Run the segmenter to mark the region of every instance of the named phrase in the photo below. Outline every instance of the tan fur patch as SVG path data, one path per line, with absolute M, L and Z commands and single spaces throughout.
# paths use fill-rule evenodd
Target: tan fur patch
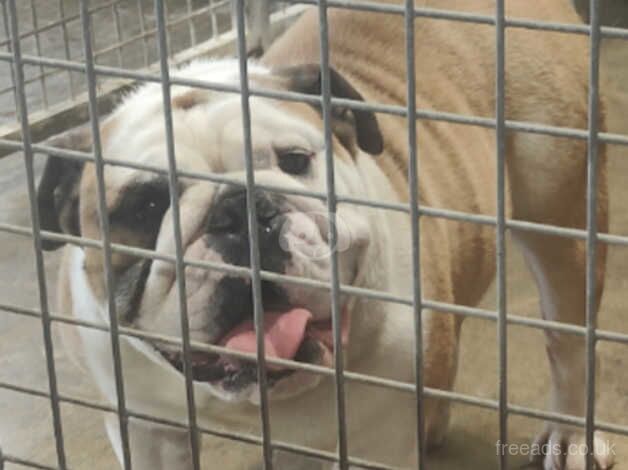
M 172 98 L 172 106 L 176 109 L 187 110 L 193 107 L 203 103 L 207 102 L 208 96 L 206 91 L 201 89 L 189 89 L 183 93 Z

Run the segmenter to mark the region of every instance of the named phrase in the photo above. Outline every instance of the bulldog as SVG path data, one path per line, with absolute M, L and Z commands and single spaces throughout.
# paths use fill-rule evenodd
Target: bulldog
M 294 194 L 297 189 L 325 194 L 325 138 L 320 106 L 254 96 L 250 98 L 252 155 L 257 186 L 254 193 L 262 270 L 329 283 L 331 250 L 337 250 L 340 283 L 410 298 L 413 286 L 411 236 L 413 220 L 405 213 L 340 202 L 337 212 L 338 245 L 330 247 L 325 200 Z M 246 267 L 250 265 L 241 102 L 237 94 L 176 85 L 171 88 L 174 143 L 178 171 L 219 174 L 229 182 L 180 176 L 177 183 L 183 257 L 193 263 L 185 266 L 185 299 L 191 340 L 242 353 L 255 352 L 251 277 L 236 271 L 207 269 L 194 261 Z M 168 181 L 165 174 L 114 164 L 123 161 L 167 169 L 167 141 L 160 84 L 145 84 L 128 94 L 100 126 L 103 157 L 114 163 L 103 168 L 111 242 L 157 251 L 161 256 L 153 260 L 113 250 L 111 287 L 119 323 L 156 337 L 182 337 L 174 257 L 176 249 Z M 587 127 L 587 37 L 509 28 L 506 37 L 506 110 L 508 119 L 583 129 Z M 495 48 L 493 26 L 416 18 L 416 100 L 420 108 L 491 118 L 495 107 Z M 586 219 L 587 142 L 511 130 L 507 133 L 505 208 L 507 218 L 583 229 Z M 330 83 L 334 98 L 406 106 L 405 40 L 402 15 L 329 9 Z M 494 129 L 418 119 L 420 203 L 425 206 L 487 216 L 496 216 L 496 141 Z M 333 162 L 338 195 L 387 203 L 409 204 L 407 121 L 404 117 L 336 106 L 331 114 Z M 423 299 L 460 305 L 475 306 L 493 280 L 496 264 L 495 227 L 424 215 L 420 222 L 421 283 Z M 413 309 L 408 305 L 344 293 L 340 299 L 340 323 L 344 363 L 350 371 L 411 384 L 415 381 Z M 330 290 L 266 277 L 261 283 L 266 357 L 329 367 L 334 360 Z M 416 465 L 416 402 L 412 392 L 346 380 L 347 445 L 351 456 L 407 468 Z M 266 363 L 272 438 L 334 452 L 337 442 L 333 377 Z M 201 427 L 259 433 L 259 395 L 256 364 L 233 356 L 194 350 L 190 357 L 198 423 Z M 126 404 L 135 412 L 186 422 L 187 410 L 181 347 L 166 341 L 120 336 Z M 583 325 L 585 318 L 585 242 L 527 231 L 512 232 L 538 285 L 542 318 Z M 38 191 L 42 228 L 100 240 L 95 165 L 50 156 Z M 316 10 L 305 12 L 259 60 L 248 63 L 251 87 L 320 95 L 321 83 L 318 16 Z M 86 321 L 107 323 L 110 318 L 101 249 L 66 245 L 60 271 L 59 310 Z M 551 410 L 580 416 L 584 415 L 585 345 L 583 337 L 547 331 L 547 351 L 551 372 Z M 449 391 L 454 383 L 462 316 L 425 308 L 421 319 L 424 386 Z M 132 458 L 135 469 L 192 469 L 187 431 L 131 419 Z M 65 335 L 69 350 L 82 362 L 104 396 L 114 405 L 117 401 L 109 332 L 77 327 Z M 507 1 L 507 15 L 573 23 L 579 20 L 568 1 L 540 2 Z M 238 60 L 197 61 L 172 73 L 176 76 L 239 86 Z M 449 401 L 425 397 L 425 445 L 431 448 L 444 441 L 449 419 Z M 551 422 L 536 439 L 560 450 L 584 442 L 583 430 Z M 599 146 L 597 212 L 599 231 L 608 231 L 605 149 Z M 583 466 L 583 455 L 542 455 L 544 468 L 575 469 Z M 493 2 L 438 0 L 429 5 L 492 14 Z M 600 468 L 608 468 L 614 459 L 598 432 L 594 457 Z M 595 273 L 597 300 L 602 294 L 606 249 L 599 245 Z M 108 434 L 119 459 L 123 455 L 116 416 L 106 418 Z M 90 137 L 76 134 L 58 145 L 90 150 Z M 215 468 L 228 468 L 229 462 L 214 457 Z M 599 125 L 604 128 L 603 105 Z

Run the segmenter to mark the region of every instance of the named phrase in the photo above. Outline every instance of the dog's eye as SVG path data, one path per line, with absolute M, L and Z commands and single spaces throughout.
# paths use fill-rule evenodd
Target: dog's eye
M 169 205 L 169 197 L 166 193 L 165 195 L 160 194 L 155 197 L 150 197 L 145 200 L 137 207 L 134 215 L 136 220 L 143 223 L 150 220 L 162 217 Z
M 128 189 L 116 209 L 112 212 L 111 217 L 112 222 L 121 224 L 129 228 L 138 228 L 142 230 L 151 232 L 159 227 L 162 219 L 170 204 L 170 198 L 167 183 L 166 181 L 153 181 L 136 186 Z
M 277 156 L 279 168 L 286 173 L 294 175 L 302 175 L 306 173 L 310 166 L 313 155 L 311 152 L 301 149 L 289 149 L 280 151 Z

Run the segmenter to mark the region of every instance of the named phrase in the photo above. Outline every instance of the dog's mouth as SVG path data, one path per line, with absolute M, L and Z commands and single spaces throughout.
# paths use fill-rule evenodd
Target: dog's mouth
M 264 313 L 264 333 L 265 357 L 292 360 L 298 362 L 327 366 L 332 366 L 334 346 L 331 318 L 320 320 L 314 319 L 310 311 L 300 307 L 290 309 L 281 313 Z M 253 362 L 225 354 L 218 354 L 209 352 L 193 351 L 190 355 L 190 363 L 193 381 L 209 383 L 222 389 L 226 392 L 237 392 L 257 382 L 257 365 Z M 254 324 L 252 320 L 246 320 L 238 325 L 225 335 L 217 344 L 235 351 L 255 354 L 257 346 Z M 267 381 L 269 386 L 298 372 L 293 368 L 267 364 Z M 176 369 L 183 374 L 184 368 L 183 357 L 181 351 L 170 351 L 156 347 L 162 356 Z M 343 310 L 341 328 L 342 344 L 346 346 L 349 330 L 349 317 L 347 312 Z

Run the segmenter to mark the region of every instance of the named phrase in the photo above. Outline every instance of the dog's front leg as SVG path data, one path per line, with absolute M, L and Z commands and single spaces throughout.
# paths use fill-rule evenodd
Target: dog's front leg
M 129 427 L 132 466 L 134 470 L 188 470 L 193 468 L 192 457 L 190 447 L 189 432 L 153 423 L 148 423 L 136 420 L 130 420 Z M 105 420 L 107 432 L 115 453 L 121 465 L 123 461 L 123 455 L 119 429 L 119 421 L 117 415 L 108 415 Z
M 568 240 L 536 234 L 525 234 L 517 233 L 516 238 L 522 247 L 528 264 L 538 284 L 543 317 L 548 320 L 578 324 L 585 324 L 586 253 L 583 243 L 577 240 Z M 583 337 L 552 331 L 546 331 L 546 346 L 552 380 L 551 385 L 550 405 L 553 411 L 582 417 L 585 411 L 586 355 L 586 345 Z M 585 468 L 586 449 L 584 429 L 550 422 L 534 442 L 534 456 L 541 460 L 546 470 L 579 470 Z M 596 431 L 594 438 L 594 455 L 597 468 L 610 469 L 614 461 L 614 447 L 601 431 Z M 603 287 L 605 247 L 599 246 L 597 261 L 596 291 L 599 303 Z

